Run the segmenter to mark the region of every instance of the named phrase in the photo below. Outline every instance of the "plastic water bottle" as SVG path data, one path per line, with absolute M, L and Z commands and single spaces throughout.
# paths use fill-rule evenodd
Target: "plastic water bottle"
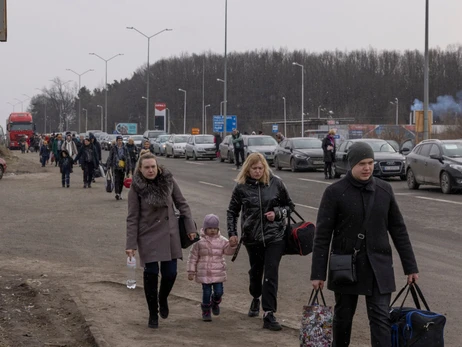
M 133 257 L 127 257 L 127 279 L 126 284 L 128 289 L 135 289 L 136 287 L 136 259 L 133 255 Z

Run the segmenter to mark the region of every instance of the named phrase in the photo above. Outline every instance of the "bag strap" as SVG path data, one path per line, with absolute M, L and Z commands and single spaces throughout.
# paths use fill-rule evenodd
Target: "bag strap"
M 323 295 L 322 289 L 317 289 L 316 291 L 313 287 L 308 304 L 312 306 L 318 304 L 319 306 L 319 302 L 318 295 L 320 292 L 321 296 L 322 302 L 324 306 L 327 306 Z
M 360 231 L 357 236 L 357 239 L 354 248 L 354 257 L 360 251 L 361 245 L 366 235 L 362 233 L 365 232 L 367 224 L 371 214 L 375 196 L 375 190 L 373 190 L 369 198 L 369 200 L 365 214 L 361 230 Z
M 418 283 L 413 282 L 410 286 L 411 292 L 412 295 L 417 308 L 420 309 L 421 309 L 420 304 L 420 302 L 417 307 L 417 303 L 419 302 L 418 296 L 420 299 L 427 311 L 430 311 L 429 305 L 424 297 L 422 292 L 420 288 L 417 284 Z
M 406 283 L 406 285 L 399 291 L 397 295 L 393 301 L 390 305 L 391 308 L 402 294 L 407 287 L 408 287 L 408 283 Z M 401 303 L 401 307 L 402 309 L 403 305 L 408 293 L 406 293 L 406 295 L 404 299 L 402 305 Z

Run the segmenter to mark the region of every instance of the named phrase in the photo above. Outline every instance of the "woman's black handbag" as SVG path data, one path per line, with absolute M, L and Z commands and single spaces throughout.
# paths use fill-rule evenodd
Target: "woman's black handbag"
M 189 237 L 186 230 L 185 221 L 184 222 L 185 217 L 183 215 L 179 215 L 178 220 L 179 225 L 179 229 L 181 245 L 182 248 L 185 249 L 189 247 L 196 242 L 200 240 L 200 236 L 196 233 L 196 237 L 192 241 Z M 197 226 L 195 222 L 194 223 L 197 231 Z
M 288 223 L 285 231 L 286 245 L 284 253 L 286 255 L 302 255 L 302 256 L 310 254 L 312 252 L 314 235 L 315 233 L 315 227 L 313 223 L 305 221 L 301 215 L 296 211 L 295 210 L 291 211 L 302 221 L 298 222 L 297 223 L 289 213 L 288 219 Z

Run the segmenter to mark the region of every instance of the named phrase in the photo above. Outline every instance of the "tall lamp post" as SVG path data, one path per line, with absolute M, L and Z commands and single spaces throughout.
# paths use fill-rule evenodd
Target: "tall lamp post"
M 302 95 L 301 102 L 301 132 L 302 132 L 301 136 L 304 137 L 304 66 L 296 62 L 292 62 L 293 65 L 301 67 L 302 75 L 302 80 L 301 91 Z
M 187 91 L 180 88 L 177 90 L 184 93 L 184 125 L 183 134 L 186 134 L 186 117 L 187 101 Z
M 101 109 L 101 125 L 102 131 L 104 131 L 103 126 L 103 106 L 99 105 L 96 106 Z
M 286 98 L 284 97 L 282 97 L 284 104 L 284 136 L 287 136 L 286 127 L 287 122 L 286 121 Z
M 99 58 L 105 62 L 105 106 L 105 130 L 107 133 L 107 120 L 108 116 L 107 111 L 108 113 L 107 100 L 107 88 L 108 90 L 107 83 L 107 63 L 118 56 L 122 56 L 124 54 L 119 53 L 108 59 L 105 59 L 95 53 L 90 53 L 88 54 L 93 55 Z M 101 130 L 104 131 L 103 124 Z
M 66 70 L 71 72 L 78 76 L 79 80 L 79 86 L 78 93 L 80 93 L 81 87 L 81 76 L 91 71 L 95 71 L 92 69 L 90 69 L 80 74 L 71 69 L 67 68 Z M 78 132 L 81 133 L 81 101 L 79 96 L 78 109 Z
M 398 125 L 399 123 L 399 117 L 398 119 L 399 113 L 399 103 L 398 98 L 395 98 L 395 101 L 390 101 L 390 105 L 391 104 L 396 106 L 396 114 L 395 125 Z
M 168 134 L 170 134 L 170 109 L 168 108 L 166 108 L 167 127 L 166 128 Z
M 87 132 L 88 128 L 87 130 L 88 118 L 88 110 L 84 108 L 82 108 L 82 111 L 85 111 L 86 115 L 85 116 L 85 132 Z
M 204 134 L 207 133 L 207 108 L 211 106 L 210 104 L 206 105 L 205 104 L 204 111 L 204 125 L 205 131 L 203 131 Z
M 226 130 L 227 110 L 227 0 L 225 0 L 225 39 L 224 60 L 224 98 L 223 100 L 224 104 L 223 108 L 224 112 L 223 116 L 224 120 L 224 128 L 223 135 L 226 135 Z
M 147 64 L 146 77 L 147 81 L 146 104 L 146 129 L 144 130 L 149 130 L 149 99 L 150 75 L 149 71 L 150 63 L 150 39 L 166 31 L 172 31 L 172 29 L 164 29 L 150 36 L 147 35 L 140 31 L 134 27 L 125 27 L 130 30 L 134 30 L 140 34 L 147 38 L 148 43 L 147 50 Z
M 20 102 L 21 106 L 21 112 L 23 112 L 23 102 L 27 100 L 25 100 L 23 101 L 17 98 L 14 99 L 18 101 L 18 105 Z
M 15 104 L 8 102 L 6 103 L 10 105 L 13 107 L 12 113 L 13 112 L 14 114 L 15 110 Z
M 224 100 L 220 102 L 220 116 L 224 117 L 223 118 L 223 127 L 222 138 L 226 137 L 225 136 L 226 128 L 226 117 L 222 116 L 224 115 L 223 110 L 223 105 L 225 102 L 226 101 Z M 218 78 L 217 77 L 217 81 L 222 83 L 225 84 L 225 80 Z M 225 97 L 223 98 L 225 99 Z

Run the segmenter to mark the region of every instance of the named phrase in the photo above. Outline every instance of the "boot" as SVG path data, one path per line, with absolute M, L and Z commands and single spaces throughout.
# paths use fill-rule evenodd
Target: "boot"
M 280 324 L 279 324 L 274 316 L 273 312 L 269 311 L 270 312 L 265 312 L 263 320 L 264 322 L 263 327 L 264 329 L 268 329 L 272 331 L 278 331 L 282 330 L 282 328 Z
M 161 318 L 165 319 L 168 318 L 169 313 L 168 300 L 167 300 L 176 279 L 176 275 L 172 278 L 166 278 L 162 277 L 159 292 L 159 311 Z
M 213 315 L 214 315 L 218 316 L 220 313 L 220 309 L 219 304 L 221 303 L 222 299 L 221 297 L 217 299 L 216 299 L 214 295 L 212 298 L 212 311 Z
M 148 326 L 150 328 L 158 328 L 158 274 L 152 274 L 144 272 L 144 277 L 143 275 L 144 283 L 144 289 L 149 311 L 149 315 Z
M 251 303 L 251 305 L 248 314 L 249 317 L 255 317 L 259 316 L 260 306 L 260 299 L 258 298 L 254 298 Z
M 202 313 L 202 320 L 205 321 L 212 321 L 211 310 L 211 304 L 206 305 L 202 304 L 201 303 Z

